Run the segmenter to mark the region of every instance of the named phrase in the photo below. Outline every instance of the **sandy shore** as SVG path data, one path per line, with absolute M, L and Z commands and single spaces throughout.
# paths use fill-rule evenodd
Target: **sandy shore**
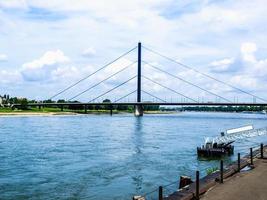
M 266 200 L 267 198 L 267 159 L 261 160 L 259 159 L 254 162 L 255 168 L 252 170 L 245 172 L 238 173 L 232 177 L 225 180 L 224 184 L 218 184 L 214 187 L 210 189 L 207 193 L 205 193 L 201 199 L 206 200 L 262 200 Z M 267 157 L 267 153 L 265 148 L 265 157 Z
M 0 117 L 11 116 L 56 116 L 61 115 L 59 116 L 72 115 L 79 115 L 78 113 L 68 112 L 3 112 L 1 113 L 0 111 Z

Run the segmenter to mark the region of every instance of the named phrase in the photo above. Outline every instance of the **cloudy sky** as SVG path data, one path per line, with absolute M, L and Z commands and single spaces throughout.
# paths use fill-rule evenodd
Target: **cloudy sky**
M 242 0 L 229 1 L 225 0 L 141 0 L 128 1 L 118 0 L 113 1 L 103 0 L 94 1 L 88 0 L 58 0 L 54 1 L 34 0 L 0 0 L 0 94 L 8 93 L 13 96 L 23 96 L 28 98 L 43 99 L 49 98 L 62 89 L 91 73 L 135 46 L 140 40 L 143 45 L 170 57 L 195 69 L 267 100 L 266 86 L 267 80 L 267 12 L 267 0 L 256 0 L 252 1 Z M 143 49 L 142 54 L 142 60 L 205 89 L 205 91 L 154 69 L 143 63 L 142 67 L 144 76 L 148 77 L 161 84 L 198 101 L 225 101 L 210 93 L 225 97 L 231 101 L 253 101 L 252 96 L 241 93 L 228 86 L 205 77 L 192 70 L 187 69 Z M 136 61 L 138 52 L 134 51 L 124 57 L 102 71 L 82 82 L 70 90 L 56 97 L 55 99 L 68 99 L 72 97 Z M 135 76 L 136 72 L 136 62 L 121 73 L 76 98 L 81 101 L 88 101 Z M 164 100 L 185 101 L 183 97 L 143 78 L 143 90 Z M 135 90 L 136 80 L 134 79 L 97 100 L 101 101 L 104 98 L 117 99 Z M 156 99 L 143 92 L 144 101 Z M 123 100 L 135 100 L 134 93 Z

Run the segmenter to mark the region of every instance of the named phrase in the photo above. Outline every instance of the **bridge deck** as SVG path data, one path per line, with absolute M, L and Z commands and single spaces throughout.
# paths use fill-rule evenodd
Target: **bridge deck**
M 96 103 L 91 102 L 89 103 L 30 103 L 26 105 L 31 106 L 59 106 L 78 105 L 109 105 L 113 106 L 118 105 L 133 105 L 131 106 L 140 105 L 144 105 L 142 106 L 149 105 L 170 106 L 267 106 L 267 103 L 220 103 L 206 102 L 201 103 L 179 102 L 113 102 L 110 103 L 106 102 L 100 103 L 94 102 Z M 20 104 L 13 104 L 14 107 L 22 106 Z

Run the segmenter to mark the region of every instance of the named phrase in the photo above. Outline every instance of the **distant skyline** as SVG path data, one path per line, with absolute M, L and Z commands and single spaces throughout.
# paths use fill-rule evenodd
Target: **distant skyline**
M 242 0 L 231 1 L 225 0 L 208 0 L 178 1 L 174 0 L 122 1 L 58 0 L 54 1 L 32 0 L 0 0 L 0 95 L 7 94 L 35 99 L 46 99 L 65 87 L 92 72 L 133 47 L 140 41 L 143 45 L 158 51 L 194 68 L 211 75 L 233 85 L 267 99 L 267 47 L 267 12 L 267 5 L 265 0 L 246 1 Z M 143 59 L 219 95 L 223 95 L 233 101 L 240 100 L 252 101 L 251 97 L 234 91 L 228 87 L 207 79 L 190 70 L 186 70 L 174 64 L 154 55 L 143 49 Z M 197 100 L 202 98 L 214 102 L 216 98 L 198 89 L 159 73 L 143 64 L 143 73 L 157 81 Z M 120 60 L 101 73 L 85 81 L 70 91 L 61 95 L 57 99 L 67 99 L 122 68 L 137 59 L 137 51 Z M 96 89 L 82 95 L 76 100 L 87 101 L 126 80 L 136 74 L 136 67 L 132 66 L 129 70 L 101 85 Z M 180 101 L 181 97 L 143 79 L 144 89 L 160 97 Z M 126 86 L 109 94 L 105 98 L 118 98 L 134 90 L 137 83 L 133 81 Z M 151 100 L 151 98 L 144 94 L 144 100 Z M 133 94 L 129 99 L 135 99 Z

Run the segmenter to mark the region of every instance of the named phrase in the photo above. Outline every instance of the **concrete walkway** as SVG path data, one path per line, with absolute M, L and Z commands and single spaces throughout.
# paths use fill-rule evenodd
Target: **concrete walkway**
M 238 173 L 224 181 L 224 184 L 218 184 L 212 188 L 201 197 L 202 200 L 267 200 L 267 159 L 263 160 L 256 159 L 254 162 L 255 169 L 245 172 Z M 266 151 L 265 156 L 266 158 Z

